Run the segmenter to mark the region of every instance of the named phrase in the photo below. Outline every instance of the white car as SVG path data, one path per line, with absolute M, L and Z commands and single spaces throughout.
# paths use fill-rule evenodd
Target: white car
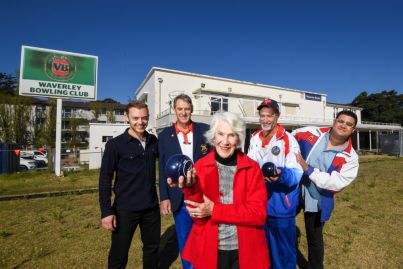
M 36 150 L 25 150 L 20 152 L 20 156 L 23 158 L 32 158 L 39 161 L 39 163 L 43 163 L 46 165 L 44 165 L 45 167 L 48 163 L 48 161 L 47 154 Z
M 33 159 L 29 159 L 21 158 L 20 156 L 20 160 L 19 171 L 28 171 L 33 170 L 37 168 L 36 161 Z

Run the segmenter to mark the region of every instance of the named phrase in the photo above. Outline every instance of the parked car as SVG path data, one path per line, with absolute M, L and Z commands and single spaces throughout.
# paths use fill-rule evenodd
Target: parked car
M 32 158 L 38 161 L 38 167 L 46 167 L 48 163 L 48 161 L 47 154 L 36 150 L 24 150 L 20 152 L 20 156 L 23 158 Z
M 37 168 L 37 164 L 35 160 L 33 159 L 27 159 L 20 157 L 20 162 L 19 171 L 26 171 L 35 170 Z
M 38 169 L 39 168 L 47 168 L 47 159 L 46 161 L 42 159 L 34 159 L 36 163 Z

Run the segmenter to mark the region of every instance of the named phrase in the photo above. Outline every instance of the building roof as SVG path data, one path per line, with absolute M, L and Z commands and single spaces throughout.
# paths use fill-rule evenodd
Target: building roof
M 295 89 L 288 88 L 263 84 L 237 80 L 213 76 L 206 75 L 195 73 L 181 71 L 170 69 L 163 68 L 159 67 L 152 67 L 145 78 L 137 89 L 135 93 L 135 96 L 143 86 L 149 79 L 155 71 L 158 71 L 170 73 L 191 76 L 212 79 L 242 84 L 247 85 L 263 87 L 280 90 L 290 91 L 294 92 L 305 93 L 319 94 L 317 95 L 327 96 L 327 94 L 315 92 L 308 91 L 304 91 Z
M 344 108 L 354 109 L 359 110 L 363 110 L 363 108 L 359 107 L 352 106 L 348 104 L 341 104 L 329 102 L 325 103 L 329 106 Z

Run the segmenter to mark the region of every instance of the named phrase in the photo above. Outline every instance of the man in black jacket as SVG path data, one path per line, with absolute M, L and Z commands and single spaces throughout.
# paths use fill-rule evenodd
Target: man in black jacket
M 99 199 L 101 211 L 101 219 L 102 227 L 112 232 L 112 242 L 108 259 L 108 268 L 125 268 L 128 260 L 128 253 L 135 230 L 140 224 L 141 237 L 143 244 L 143 268 L 158 268 L 158 251 L 161 225 L 156 188 L 156 159 L 158 155 L 158 142 L 156 137 L 146 132 L 149 118 L 148 106 L 140 101 L 135 101 L 128 104 L 126 114 L 130 127 L 122 134 L 108 141 L 106 145 L 101 167 L 99 181 Z M 115 195 L 113 206 L 111 202 L 111 185 L 115 173 L 113 190 Z

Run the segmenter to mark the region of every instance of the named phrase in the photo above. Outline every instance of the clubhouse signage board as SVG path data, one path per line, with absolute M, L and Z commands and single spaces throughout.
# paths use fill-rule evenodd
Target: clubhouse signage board
M 53 50 L 26 46 L 22 46 L 19 95 L 37 96 L 57 98 L 91 100 L 96 100 L 98 57 L 89 55 Z

